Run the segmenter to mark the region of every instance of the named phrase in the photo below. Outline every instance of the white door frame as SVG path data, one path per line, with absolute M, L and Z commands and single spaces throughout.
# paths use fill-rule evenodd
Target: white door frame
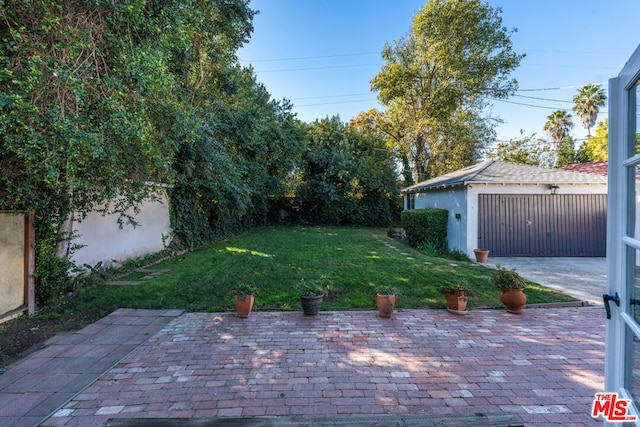
M 626 284 L 631 281 L 628 251 L 632 248 L 640 249 L 640 241 L 628 234 L 630 221 L 640 214 L 634 207 L 630 209 L 629 203 L 635 203 L 632 196 L 636 189 L 631 187 L 632 180 L 628 171 L 630 167 L 635 172 L 634 166 L 640 164 L 640 155 L 631 155 L 629 148 L 635 140 L 636 129 L 635 108 L 636 101 L 632 106 L 629 91 L 634 90 L 640 76 L 640 46 L 631 57 L 618 76 L 609 81 L 609 151 L 607 233 L 607 295 L 619 295 L 619 306 L 610 301 L 611 318 L 606 323 L 605 368 L 605 392 L 617 392 L 622 398 L 632 399 L 631 392 L 626 386 L 630 384 L 632 359 L 630 342 L 633 333 L 640 338 L 640 328 L 634 319 L 630 299 L 634 297 L 631 287 Z M 634 403 L 632 409 L 633 414 L 640 414 Z M 605 421 L 604 425 L 614 425 Z

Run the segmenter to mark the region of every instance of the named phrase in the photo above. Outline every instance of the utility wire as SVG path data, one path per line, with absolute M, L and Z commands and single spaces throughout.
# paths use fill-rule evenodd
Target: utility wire
M 335 98 L 345 97 L 360 96 L 367 96 L 373 94 L 370 92 L 366 93 L 353 94 L 337 95 L 316 96 L 312 97 L 303 97 L 293 98 L 290 100 L 303 100 L 314 99 Z
M 527 89 L 520 89 L 515 92 L 522 92 L 541 91 L 560 90 L 569 89 L 580 88 L 584 86 L 585 85 L 575 85 L 571 86 L 553 87 L 547 88 Z M 606 84 L 604 83 L 595 83 L 596 86 Z
M 312 71 L 329 69 L 352 68 L 356 67 L 375 66 L 380 65 L 377 63 L 373 63 L 369 64 L 358 64 L 346 65 L 330 66 L 320 67 L 298 68 L 282 69 L 266 70 L 256 71 L 256 73 L 264 73 L 281 72 L 304 71 Z
M 371 51 L 367 52 L 360 52 L 340 54 L 319 55 L 298 57 L 273 58 L 255 59 L 247 59 L 241 61 L 250 63 L 261 62 L 269 62 L 288 61 L 305 60 L 329 58 L 339 57 L 360 56 L 377 54 L 381 54 L 381 51 Z M 555 53 L 570 54 L 606 55 L 625 55 L 628 53 L 616 52 L 597 52 L 575 51 L 551 50 L 530 49 L 529 52 Z
M 525 98 L 530 99 L 548 101 L 555 102 L 568 103 L 572 104 L 574 102 L 570 101 L 562 100 L 545 98 L 528 96 L 522 95 L 512 95 L 515 97 Z
M 314 106 L 325 105 L 342 104 L 349 103 L 368 102 L 376 100 L 374 99 L 363 99 L 361 100 L 341 101 L 323 103 L 305 104 L 294 104 L 296 108 L 297 107 L 305 107 Z
M 366 52 L 354 53 L 342 54 L 324 55 L 301 57 L 280 58 L 272 59 L 265 59 L 247 60 L 243 60 L 243 62 L 253 63 L 260 62 L 270 62 L 289 61 L 304 60 L 319 59 L 340 57 L 361 56 L 376 54 L 380 54 L 380 51 L 376 51 L 374 52 Z

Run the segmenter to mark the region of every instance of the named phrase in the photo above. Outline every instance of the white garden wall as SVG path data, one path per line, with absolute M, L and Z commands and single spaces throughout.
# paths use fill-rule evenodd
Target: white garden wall
M 138 225 L 134 227 L 126 222 L 120 228 L 117 222 L 119 215 L 103 215 L 96 212 L 91 213 L 81 221 L 75 220 L 73 230 L 79 237 L 72 242 L 84 246 L 73 253 L 71 258 L 74 263 L 79 266 L 86 264 L 93 266 L 101 261 L 105 264 L 112 264 L 114 260 L 120 263 L 129 259 L 154 253 L 164 249 L 163 238 L 171 236 L 168 198 L 164 195 L 157 201 L 148 200 L 142 203 L 139 214 L 134 217 Z M 128 213 L 133 215 L 133 209 Z

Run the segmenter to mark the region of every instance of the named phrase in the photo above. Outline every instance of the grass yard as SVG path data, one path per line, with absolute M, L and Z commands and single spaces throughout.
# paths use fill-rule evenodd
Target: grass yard
M 254 310 L 300 310 L 300 303 L 295 289 L 301 278 L 312 279 L 326 274 L 334 283 L 323 304 L 322 310 L 374 309 L 375 305 L 374 290 L 380 286 L 392 286 L 398 291 L 397 308 L 445 308 L 444 297 L 437 292 L 438 283 L 450 280 L 465 279 L 474 285 L 474 295 L 469 302 L 469 308 L 500 306 L 499 292 L 491 282 L 492 269 L 470 262 L 428 257 L 398 241 L 388 238 L 384 230 L 355 228 L 290 227 L 266 227 L 154 265 L 153 269 L 168 269 L 172 271 L 152 279 L 146 279 L 138 286 L 113 286 L 103 285 L 81 291 L 76 297 L 66 301 L 67 308 L 73 310 L 102 310 L 105 314 L 120 307 L 154 309 L 161 308 L 175 308 L 190 311 L 222 312 L 233 309 L 233 298 L 230 289 L 244 279 L 261 289 L 254 306 Z M 530 283 L 526 291 L 529 303 L 573 301 L 574 299 L 559 292 Z M 120 280 L 140 279 L 140 273 L 135 273 Z

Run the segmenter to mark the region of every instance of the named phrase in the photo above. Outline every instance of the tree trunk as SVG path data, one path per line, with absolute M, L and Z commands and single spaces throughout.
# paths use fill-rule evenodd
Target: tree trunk
M 58 228 L 59 236 L 60 239 L 58 243 L 57 251 L 56 255 L 60 258 L 67 259 L 70 255 L 74 221 L 74 215 L 75 214 L 71 213 L 66 220 L 61 222 Z

